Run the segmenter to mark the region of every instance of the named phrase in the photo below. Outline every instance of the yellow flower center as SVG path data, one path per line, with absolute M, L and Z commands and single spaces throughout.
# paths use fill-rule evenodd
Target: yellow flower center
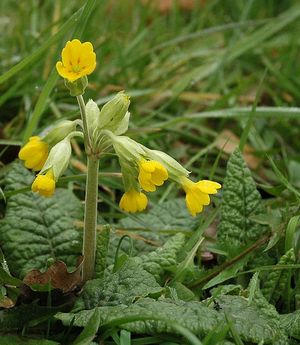
M 160 163 L 158 161 L 152 160 L 149 161 L 143 160 L 139 162 L 139 174 L 138 178 L 141 188 L 148 192 L 152 192 L 156 190 L 156 186 L 160 186 L 163 185 L 164 181 L 168 179 L 168 172 L 166 168 Z
M 73 72 L 77 73 L 80 72 L 81 69 L 80 65 L 75 65 L 77 66 L 72 66 L 72 68 Z

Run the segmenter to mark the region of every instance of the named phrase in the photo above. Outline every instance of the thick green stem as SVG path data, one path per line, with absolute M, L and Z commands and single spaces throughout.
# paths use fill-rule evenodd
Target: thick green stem
M 84 260 L 82 268 L 82 276 L 83 282 L 93 278 L 94 272 L 96 248 L 96 236 L 97 214 L 98 183 L 98 176 L 99 160 L 97 156 L 93 154 L 88 129 L 85 108 L 85 104 L 82 96 L 80 94 L 77 98 L 79 106 L 83 125 L 83 129 L 85 150 L 87 154 L 87 172 L 86 187 L 85 204 L 84 223 L 83 246 L 83 252 Z
M 98 171 L 99 161 L 96 157 L 88 156 L 87 161 L 87 172 L 86 191 L 85 204 L 84 225 L 83 248 L 83 252 L 84 260 L 82 270 L 82 275 L 83 281 L 85 281 L 93 278 L 95 261 L 96 245 L 96 236 L 97 214 L 98 181 Z

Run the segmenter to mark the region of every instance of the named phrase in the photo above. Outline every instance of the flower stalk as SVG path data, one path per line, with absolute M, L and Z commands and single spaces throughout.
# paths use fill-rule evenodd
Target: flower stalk
M 80 110 L 81 117 L 82 121 L 84 138 L 84 144 L 86 153 L 88 156 L 92 153 L 90 136 L 89 135 L 87 123 L 87 119 L 85 107 L 85 103 L 82 95 L 78 95 L 80 96 L 76 96 L 77 100 Z
M 80 110 L 83 126 L 84 144 L 87 157 L 87 167 L 86 190 L 85 199 L 84 222 L 83 245 L 83 255 L 84 259 L 82 269 L 82 279 L 85 281 L 92 279 L 94 274 L 95 257 L 96 251 L 96 237 L 97 215 L 98 185 L 98 178 L 99 160 L 97 156 L 92 152 L 91 141 L 88 130 L 87 119 L 85 108 L 85 103 L 82 95 L 78 95 L 77 99 Z
M 92 154 L 87 157 L 87 169 L 86 192 L 85 201 L 84 224 L 83 249 L 83 253 L 84 259 L 82 269 L 82 276 L 83 282 L 93 278 L 94 272 L 95 259 L 96 247 L 96 237 L 97 215 L 98 184 L 98 174 L 99 162 L 98 158 L 94 157 Z

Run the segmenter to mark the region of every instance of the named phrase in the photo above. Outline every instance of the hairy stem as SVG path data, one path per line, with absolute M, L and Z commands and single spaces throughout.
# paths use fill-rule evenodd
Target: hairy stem
M 94 272 L 95 259 L 96 247 L 96 237 L 97 215 L 97 208 L 98 186 L 98 171 L 99 161 L 96 157 L 88 156 L 87 159 L 87 174 L 86 189 L 85 204 L 84 225 L 83 248 L 83 252 L 84 260 L 82 268 L 82 275 L 83 281 L 85 281 L 93 278 Z
M 86 187 L 85 202 L 84 223 L 83 246 L 83 253 L 84 259 L 82 269 L 82 276 L 83 282 L 93 278 L 95 262 L 96 244 L 97 209 L 98 189 L 98 176 L 99 160 L 97 156 L 93 154 L 91 143 L 88 131 L 86 114 L 85 109 L 85 104 L 82 96 L 80 94 L 77 98 L 79 106 L 83 125 L 84 143 L 87 156 L 87 170 Z

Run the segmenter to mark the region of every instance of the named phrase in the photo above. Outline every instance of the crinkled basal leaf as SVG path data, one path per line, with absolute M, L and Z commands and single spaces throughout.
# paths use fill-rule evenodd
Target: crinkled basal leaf
M 283 315 L 280 315 L 280 319 L 282 328 L 283 328 L 290 337 L 294 337 L 295 339 L 300 340 L 300 310 L 296 310 L 295 312 Z
M 226 172 L 223 189 L 223 198 L 221 206 L 221 220 L 218 229 L 218 240 L 223 243 L 228 243 L 235 247 L 246 245 L 253 241 L 258 240 L 261 236 L 267 232 L 267 227 L 261 224 L 254 222 L 250 217 L 264 212 L 261 201 L 261 197 L 258 191 L 257 191 L 255 183 L 239 149 L 236 149 L 229 159 Z
M 32 269 L 45 269 L 48 258 L 61 259 L 69 266 L 75 266 L 76 262 L 76 257 L 80 254 L 81 244 L 80 235 L 73 225 L 74 221 L 82 218 L 82 206 L 80 202 L 69 190 L 57 189 L 54 196 L 50 198 L 41 197 L 31 192 L 22 193 L 14 195 L 8 198 L 5 217 L 0 223 L 0 243 L 10 268 L 14 273 L 22 277 Z M 6 178 L 6 190 L 11 191 L 30 186 L 33 179 L 33 175 L 19 164 L 15 163 Z
M 280 344 L 288 345 L 287 339 L 280 329 L 280 322 L 272 316 L 258 305 L 256 303 L 248 304 L 248 299 L 247 299 L 240 296 L 224 295 L 216 299 L 221 308 L 220 313 L 228 315 L 233 322 L 236 329 L 242 340 L 254 342 L 255 344 L 264 340 L 264 344 L 274 344 L 279 341 Z
M 127 228 L 136 228 L 140 229 L 142 228 L 160 231 L 161 230 L 192 230 L 197 226 L 197 221 L 195 218 L 191 217 L 187 210 L 183 199 L 177 199 L 169 201 L 156 205 L 146 214 L 136 216 L 135 220 L 129 217 L 122 219 L 120 222 L 121 225 Z
M 103 276 L 107 263 L 107 257 L 109 245 L 110 235 L 110 230 L 111 230 L 109 225 L 104 225 L 101 231 L 97 233 L 96 257 L 95 260 L 95 278 L 100 278 Z
M 273 302 L 271 303 L 275 304 L 281 296 L 284 296 L 286 292 L 286 288 L 287 284 L 290 284 L 289 278 L 290 274 L 289 270 L 275 270 L 270 272 L 264 282 L 262 291 L 267 300 Z M 291 249 L 283 255 L 279 260 L 278 265 L 284 265 L 291 264 L 295 263 L 295 256 L 294 249 Z
M 169 239 L 163 246 L 147 254 L 134 258 L 137 263 L 142 266 L 145 270 L 153 275 L 158 279 L 167 269 L 172 267 L 172 266 L 176 265 L 177 261 L 177 255 L 180 250 L 184 244 L 185 240 L 184 234 L 179 233 Z
M 148 298 L 139 300 L 135 303 L 128 306 L 121 305 L 110 307 L 99 307 L 101 317 L 100 326 L 109 324 L 117 319 L 136 316 L 144 316 L 153 317 L 153 320 L 140 321 L 123 324 L 120 327 L 136 333 L 145 334 L 170 333 L 176 332 L 172 327 L 172 322 L 175 322 L 188 329 L 198 336 L 204 337 L 209 332 L 216 328 L 216 326 L 227 323 L 224 313 L 225 310 L 236 330 L 243 341 L 250 342 L 256 344 L 264 341 L 264 344 L 277 344 L 288 345 L 279 328 L 279 322 L 267 316 L 255 305 L 248 306 L 248 300 L 242 297 L 230 295 L 217 299 L 222 309 L 217 311 L 211 307 L 204 306 L 204 303 L 192 301 L 193 302 L 176 301 L 168 299 L 155 300 Z M 90 318 L 93 314 L 95 310 L 85 310 L 75 314 L 71 313 L 60 313 L 56 316 L 66 324 L 70 324 L 74 317 L 74 325 L 82 327 L 86 326 Z M 158 317 L 169 322 L 157 320 Z
M 165 202 L 154 206 L 147 214 L 130 216 L 123 219 L 119 222 L 119 228 L 127 230 L 136 229 L 140 230 L 138 234 L 144 238 L 145 240 L 133 238 L 132 242 L 133 246 L 133 252 L 131 252 L 132 246 L 128 241 L 123 241 L 120 253 L 124 252 L 128 254 L 130 251 L 133 256 L 149 253 L 155 249 L 155 245 L 164 243 L 169 236 L 169 231 L 172 235 L 172 231 L 177 232 L 177 230 L 183 231 L 194 230 L 197 225 L 197 219 L 191 217 L 187 210 L 183 199 L 177 199 Z M 110 244 L 108 255 L 108 262 L 109 264 L 113 263 L 116 248 L 119 242 L 120 238 L 112 234 Z
M 102 279 L 95 279 L 87 282 L 84 287 L 84 291 L 80 299 L 76 301 L 75 309 L 91 309 L 97 306 L 125 304 L 128 305 L 134 302 L 136 299 L 155 294 L 161 294 L 162 289 L 153 276 L 142 268 L 142 266 L 137 263 L 132 259 L 129 259 L 117 272 L 113 273 L 107 270 Z
M 100 326 L 115 320 L 121 317 L 127 317 L 136 315 L 153 317 L 154 319 L 158 316 L 165 319 L 176 322 L 188 328 L 196 334 L 205 334 L 216 326 L 223 319 L 213 308 L 209 308 L 198 302 L 191 302 L 175 301 L 167 299 L 157 301 L 150 298 L 146 298 L 137 301 L 137 302 L 128 306 L 124 305 L 120 305 L 109 307 L 99 307 L 101 317 Z M 141 322 L 131 322 L 121 327 L 137 333 L 145 333 L 149 334 L 158 333 L 173 333 L 174 329 L 160 321 L 145 321 Z M 71 322 L 74 316 L 74 325 L 84 327 L 94 312 L 93 308 L 92 310 L 83 310 L 76 314 L 70 313 L 58 313 L 57 317 L 67 324 Z

